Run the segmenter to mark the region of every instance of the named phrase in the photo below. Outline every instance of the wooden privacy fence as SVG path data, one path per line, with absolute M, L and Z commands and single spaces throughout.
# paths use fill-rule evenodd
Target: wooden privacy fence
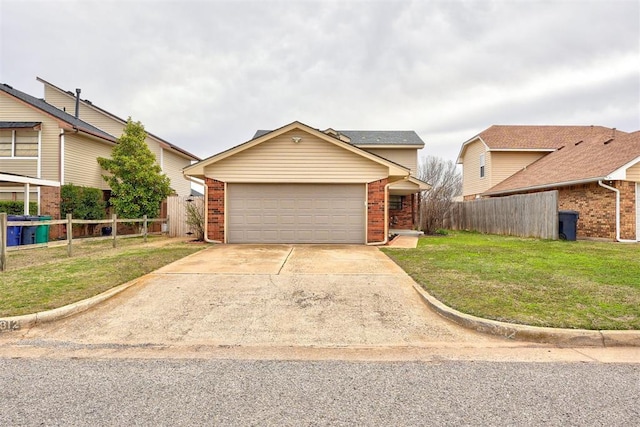
M 449 227 L 454 230 L 467 230 L 491 234 L 508 235 L 523 237 L 532 237 L 558 240 L 558 191 L 547 191 L 538 193 L 481 199 L 465 202 L 458 202 L 453 205 L 449 213 Z
M 169 237 L 182 237 L 196 233 L 187 223 L 187 206 L 190 204 L 198 209 L 202 210 L 204 205 L 204 196 L 171 196 L 167 198 L 167 216 L 172 219 L 169 224 L 168 231 Z
M 116 247 L 118 238 L 133 237 L 144 237 L 145 243 L 148 235 L 148 224 L 156 222 L 165 223 L 170 222 L 168 218 L 147 219 L 146 214 L 143 218 L 133 219 L 120 219 L 114 214 L 111 219 L 99 220 L 85 220 L 73 219 L 70 213 L 65 220 L 19 221 L 7 221 L 7 213 L 0 213 L 0 271 L 5 271 L 6 267 L 7 251 L 21 250 L 42 247 L 67 246 L 67 252 L 68 256 L 72 256 L 73 237 L 72 226 L 79 224 L 105 224 L 111 227 L 111 235 L 102 237 L 82 238 L 81 241 L 112 239 L 112 247 Z M 13 246 L 8 246 L 7 241 L 8 231 L 8 227 L 31 227 L 50 226 L 53 225 L 66 225 L 67 235 L 66 240 Z M 117 228 L 118 223 L 141 223 L 141 233 L 121 235 L 118 235 Z

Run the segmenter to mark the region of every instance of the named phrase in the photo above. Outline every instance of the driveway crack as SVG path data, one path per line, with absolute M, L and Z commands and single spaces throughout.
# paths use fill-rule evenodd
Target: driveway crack
M 290 250 L 281 266 L 276 274 L 276 275 L 280 275 L 281 272 L 285 265 L 289 259 L 294 249 L 294 247 L 291 247 Z

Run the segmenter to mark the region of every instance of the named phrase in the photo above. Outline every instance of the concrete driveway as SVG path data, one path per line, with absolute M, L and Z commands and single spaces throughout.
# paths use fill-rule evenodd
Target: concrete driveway
M 28 331 L 22 339 L 40 339 L 89 344 L 168 345 L 356 347 L 387 346 L 421 346 L 443 343 L 487 344 L 498 339 L 471 332 L 447 322 L 426 308 L 412 286 L 412 279 L 377 248 L 364 246 L 288 245 L 217 245 L 165 267 L 147 276 L 137 285 L 87 312 L 54 323 L 41 325 Z

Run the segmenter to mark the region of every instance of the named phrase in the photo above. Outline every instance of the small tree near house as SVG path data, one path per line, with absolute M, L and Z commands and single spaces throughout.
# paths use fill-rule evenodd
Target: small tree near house
M 120 218 L 141 218 L 145 215 L 150 218 L 158 216 L 161 202 L 169 196 L 172 192 L 169 178 L 163 173 L 154 156 L 145 142 L 147 135 L 143 125 L 139 122 L 133 122 L 129 116 L 124 132 L 113 149 L 111 158 L 98 158 L 98 164 L 110 174 L 104 174 L 103 178 L 111 188 L 111 197 L 109 201 Z

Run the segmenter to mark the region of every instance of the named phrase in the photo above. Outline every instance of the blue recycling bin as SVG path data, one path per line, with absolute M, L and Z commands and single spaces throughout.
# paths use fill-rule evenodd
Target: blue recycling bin
M 571 210 L 563 210 L 559 212 L 559 238 L 562 240 L 573 241 L 577 241 L 577 224 L 579 217 L 579 212 Z
M 22 227 L 21 240 L 21 245 L 30 245 L 36 243 L 36 237 L 38 225 L 37 224 L 41 219 L 37 216 L 25 216 L 23 221 L 31 221 L 35 225 L 25 226 Z
M 7 246 L 16 246 L 20 245 L 21 241 L 22 226 L 7 226 Z M 7 217 L 8 221 L 24 221 L 24 216 L 8 215 Z

